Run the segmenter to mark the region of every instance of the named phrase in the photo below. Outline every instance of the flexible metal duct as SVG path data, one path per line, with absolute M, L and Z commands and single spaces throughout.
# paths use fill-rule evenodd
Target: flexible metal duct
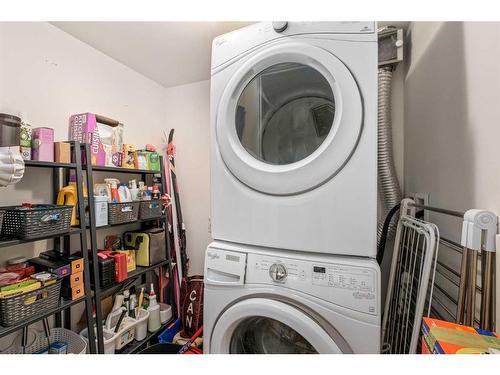
M 392 79 L 392 66 L 379 67 L 378 74 L 378 188 L 383 206 L 383 216 L 379 222 L 378 227 L 378 238 L 380 238 L 385 217 L 390 210 L 402 200 L 402 196 L 394 165 L 392 139 L 391 99 Z M 389 238 L 395 231 L 395 222 L 392 222 L 389 228 Z

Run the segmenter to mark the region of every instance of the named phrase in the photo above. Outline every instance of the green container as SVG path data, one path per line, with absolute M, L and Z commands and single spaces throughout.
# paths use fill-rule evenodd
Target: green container
M 148 152 L 148 166 L 149 170 L 158 171 L 160 170 L 160 166 L 159 155 L 157 152 Z

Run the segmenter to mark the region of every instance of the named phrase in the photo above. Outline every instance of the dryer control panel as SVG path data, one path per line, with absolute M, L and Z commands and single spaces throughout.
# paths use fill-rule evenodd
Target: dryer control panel
M 308 261 L 303 260 L 269 256 L 258 254 L 247 254 L 246 284 L 252 283 L 284 286 L 316 297 L 343 307 L 373 315 L 379 314 L 379 272 L 375 262 L 371 265 L 357 266 L 354 261 L 348 262 L 331 263 Z M 368 264 L 364 259 L 361 263 Z

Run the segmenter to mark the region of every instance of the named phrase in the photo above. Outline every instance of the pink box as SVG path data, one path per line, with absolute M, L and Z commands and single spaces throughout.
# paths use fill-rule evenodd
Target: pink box
M 71 116 L 69 122 L 70 140 L 74 141 L 78 141 L 81 143 L 86 143 L 90 144 L 91 160 L 92 165 L 105 166 L 106 156 L 103 145 L 100 141 L 97 125 L 96 115 L 92 113 L 83 113 L 81 114 L 76 114 Z
M 54 129 L 49 128 L 45 127 L 41 127 L 37 128 L 32 128 L 32 160 L 54 162 Z

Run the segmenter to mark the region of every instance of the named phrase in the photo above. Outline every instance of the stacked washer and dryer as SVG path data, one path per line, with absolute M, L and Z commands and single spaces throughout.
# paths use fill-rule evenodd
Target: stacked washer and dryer
M 372 22 L 266 22 L 256 24 L 216 38 L 213 42 L 211 80 L 211 226 L 213 240 L 206 251 L 205 266 L 204 345 L 207 353 L 379 353 L 381 309 L 380 270 L 376 260 L 377 198 L 377 25 Z

